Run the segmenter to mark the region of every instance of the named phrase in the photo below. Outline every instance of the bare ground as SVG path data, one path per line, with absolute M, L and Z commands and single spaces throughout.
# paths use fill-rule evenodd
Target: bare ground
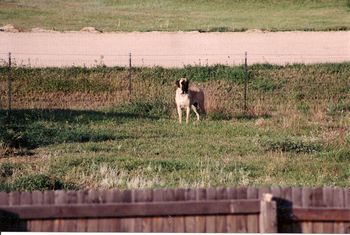
M 137 66 L 149 66 L 180 67 L 184 65 L 204 65 L 219 64 L 236 65 L 244 63 L 244 53 L 248 52 L 248 63 L 269 63 L 276 64 L 299 63 L 318 63 L 350 61 L 350 31 L 328 32 L 268 32 L 253 31 L 249 32 L 211 33 L 187 32 L 109 33 L 72 32 L 59 33 L 57 32 L 19 33 L 0 32 L 0 62 L 5 63 L 10 51 L 15 64 L 28 65 L 35 67 L 48 66 L 91 66 L 103 64 L 110 66 L 128 66 L 130 52 L 132 57 L 132 65 Z

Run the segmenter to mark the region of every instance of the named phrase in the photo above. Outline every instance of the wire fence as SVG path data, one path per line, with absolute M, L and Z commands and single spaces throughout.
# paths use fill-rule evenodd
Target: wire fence
M 183 67 L 188 65 L 197 66 L 208 66 L 217 64 L 221 64 L 231 66 L 235 66 L 244 64 L 244 53 L 214 53 L 190 54 L 186 53 L 170 54 L 155 53 L 153 54 L 136 54 L 131 52 L 127 54 L 99 54 L 67 53 L 63 54 L 59 53 L 34 53 L 16 52 L 11 54 L 13 62 L 16 66 L 31 67 L 67 67 L 74 66 L 91 67 L 104 65 L 105 66 L 119 66 L 123 67 L 129 65 L 129 59 L 131 54 L 133 66 L 140 67 L 151 67 L 155 66 L 168 67 Z M 338 54 L 325 54 L 279 53 L 254 53 L 248 52 L 249 57 L 248 64 L 267 63 L 281 65 L 299 63 L 332 63 L 350 61 L 350 53 Z M 0 65 L 6 65 L 8 60 L 8 53 L 0 53 Z
M 0 109 L 6 109 L 8 119 L 11 119 L 11 112 L 12 108 L 22 108 L 23 100 L 29 98 L 25 91 L 21 91 L 21 86 L 23 86 L 19 80 L 13 78 L 11 70 L 22 67 L 26 68 L 47 67 L 72 67 L 77 66 L 82 67 L 117 66 L 124 67 L 125 74 L 123 78 L 120 82 L 124 87 L 118 88 L 122 102 L 131 102 L 133 97 L 137 96 L 142 98 L 142 94 L 137 94 L 141 89 L 139 88 L 146 85 L 141 82 L 133 79 L 133 68 L 138 67 L 150 67 L 154 66 L 181 67 L 189 65 L 202 67 L 219 64 L 230 66 L 241 66 L 243 72 L 240 74 L 242 82 L 237 86 L 227 88 L 228 92 L 234 89 L 234 93 L 225 97 L 220 94 L 225 102 L 221 102 L 213 101 L 217 106 L 218 102 L 226 110 L 227 99 L 239 100 L 239 104 L 235 103 L 235 109 L 246 113 L 254 102 L 255 109 L 268 109 L 268 107 L 261 108 L 259 102 L 267 106 L 268 102 L 272 95 L 281 99 L 287 100 L 288 88 L 280 88 L 281 84 L 275 84 L 262 76 L 256 77 L 261 80 L 255 82 L 255 84 L 248 84 L 252 79 L 249 69 L 250 65 L 258 58 L 268 58 L 265 63 L 271 63 L 272 59 L 285 58 L 283 57 L 294 58 L 299 63 L 301 58 L 320 58 L 327 59 L 327 63 L 334 59 L 344 59 L 344 61 L 350 61 L 350 56 L 328 55 L 274 54 L 251 54 L 246 52 L 243 55 L 239 53 L 235 54 L 172 54 L 135 55 L 131 53 L 125 55 L 111 54 L 98 56 L 93 54 L 61 54 L 39 53 L 34 54 L 20 53 L 0 53 L 0 66 L 8 67 L 7 77 L 0 82 Z M 346 86 L 343 90 L 350 89 L 350 79 L 346 79 L 341 84 L 337 84 L 337 80 L 317 79 L 308 81 L 299 80 L 300 84 L 294 84 L 295 99 L 303 100 L 305 95 L 309 99 L 313 99 L 323 101 L 328 98 L 322 97 L 329 89 L 329 97 L 334 97 L 334 103 L 341 99 L 349 99 L 349 93 L 341 94 L 337 94 L 341 86 Z M 74 108 L 72 100 L 76 99 L 81 103 L 79 107 L 94 108 L 96 106 L 89 106 L 91 102 L 91 91 L 76 93 L 70 96 L 65 93 L 56 92 L 55 97 L 47 97 L 46 94 L 40 95 L 38 90 L 26 106 L 26 108 L 50 108 L 54 107 L 65 108 Z M 107 105 L 117 102 L 119 94 L 109 94 L 106 89 L 105 94 L 99 97 L 96 107 L 102 103 Z M 54 99 L 60 100 L 62 104 L 67 103 L 67 105 L 57 105 Z M 218 91 L 212 89 L 210 92 L 214 93 Z M 317 88 L 322 90 L 322 92 L 315 90 Z M 111 86 L 111 83 L 106 85 L 101 83 L 102 85 Z M 133 88 L 138 86 L 139 91 Z M 217 107 L 212 107 L 213 110 L 217 110 Z M 28 55 L 28 59 L 23 59 Z M 261 93 L 256 91 L 261 89 Z M 40 87 L 42 84 L 36 84 Z M 11 84 L 16 81 L 15 85 Z M 160 91 L 152 91 L 156 93 Z M 255 89 L 253 93 L 252 88 Z

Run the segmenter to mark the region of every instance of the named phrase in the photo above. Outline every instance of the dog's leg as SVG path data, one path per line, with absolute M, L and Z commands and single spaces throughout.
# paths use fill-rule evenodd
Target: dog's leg
M 179 121 L 180 125 L 182 122 L 182 111 L 180 107 L 181 106 L 177 106 L 177 109 Z
M 189 122 L 190 112 L 190 107 L 188 107 L 190 106 L 186 107 L 186 124 L 190 123 Z
M 192 105 L 191 106 L 192 110 L 194 111 L 197 117 L 197 121 L 201 120 L 200 119 L 200 116 L 197 110 L 196 106 Z

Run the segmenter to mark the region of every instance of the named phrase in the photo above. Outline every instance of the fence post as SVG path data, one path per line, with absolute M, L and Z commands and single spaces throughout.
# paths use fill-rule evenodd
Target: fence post
M 8 63 L 8 103 L 7 118 L 7 122 L 10 123 L 11 119 L 12 102 L 12 90 L 11 67 L 11 52 L 9 52 Z
M 263 194 L 262 201 L 261 199 L 260 206 L 260 210 L 259 223 L 260 233 L 277 233 L 277 209 L 276 202 L 272 201 L 273 195 L 271 194 Z
M 128 76 L 128 97 L 130 103 L 131 101 L 131 97 L 132 87 L 131 78 L 132 62 L 131 53 L 129 53 L 129 69 L 128 73 L 129 71 Z
M 246 114 L 247 110 L 247 94 L 248 72 L 247 57 L 247 52 L 245 52 L 245 62 L 244 66 L 245 72 L 244 87 L 244 111 Z

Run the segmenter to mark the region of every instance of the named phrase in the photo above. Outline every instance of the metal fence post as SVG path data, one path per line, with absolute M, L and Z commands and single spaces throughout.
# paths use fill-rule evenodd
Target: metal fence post
M 132 62 L 131 52 L 130 54 L 129 52 L 129 69 L 128 73 L 129 71 L 128 76 L 128 97 L 130 103 L 131 101 L 131 93 L 132 89 L 131 78 Z
M 9 52 L 8 63 L 8 103 L 7 118 L 7 122 L 10 123 L 11 119 L 12 102 L 12 89 L 11 66 L 11 52 Z
M 247 93 L 248 77 L 249 77 L 248 74 L 247 56 L 247 52 L 245 52 L 245 62 L 244 66 L 245 72 L 244 87 L 244 111 L 246 114 L 247 110 Z

